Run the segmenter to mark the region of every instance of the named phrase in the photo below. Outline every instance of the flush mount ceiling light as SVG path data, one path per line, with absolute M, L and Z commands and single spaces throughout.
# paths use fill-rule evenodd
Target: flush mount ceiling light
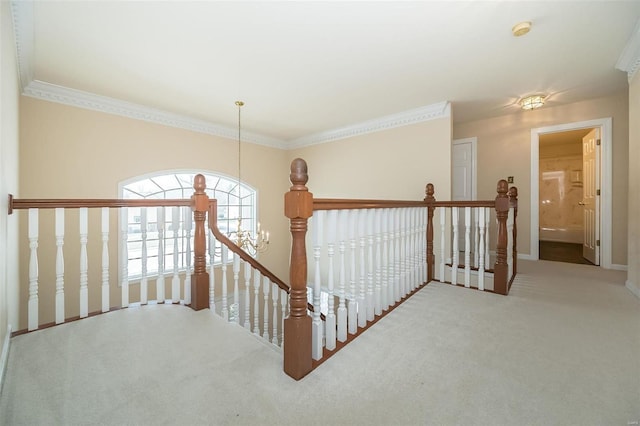
M 516 37 L 518 37 L 522 36 L 526 34 L 530 31 L 531 27 L 531 22 L 527 21 L 525 21 L 517 24 L 513 26 L 512 30 L 512 34 Z
M 545 102 L 546 97 L 543 95 L 537 94 L 539 95 L 533 95 L 522 98 L 518 103 L 523 110 L 530 110 L 539 108 L 543 106 Z

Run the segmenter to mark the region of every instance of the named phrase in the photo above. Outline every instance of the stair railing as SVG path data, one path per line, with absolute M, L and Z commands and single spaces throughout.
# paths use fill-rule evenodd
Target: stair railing
M 284 371 L 296 380 L 303 377 L 429 282 L 442 281 L 506 295 L 516 270 L 515 217 L 517 192 L 514 188 L 509 199 L 506 181 L 499 181 L 497 200 L 441 202 L 435 200 L 433 184 L 427 184 L 425 200 L 419 201 L 328 199 L 315 199 L 306 186 L 308 180 L 307 165 L 301 158 L 292 161 L 290 178 L 292 185 L 285 197 L 285 214 L 291 221 L 292 244 L 290 268 L 290 315 L 285 320 Z M 496 218 L 495 264 L 490 270 L 490 216 L 494 210 Z M 459 250 L 457 242 L 464 237 L 464 250 Z M 308 300 L 312 302 L 313 310 L 307 309 Z M 459 217 L 462 223 L 462 234 L 458 228 Z M 306 236 L 310 228 L 309 248 Z

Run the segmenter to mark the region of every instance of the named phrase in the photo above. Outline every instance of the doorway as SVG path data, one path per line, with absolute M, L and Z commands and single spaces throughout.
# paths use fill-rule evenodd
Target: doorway
M 551 171 L 541 169 L 541 160 L 544 166 L 544 155 L 540 155 L 541 140 L 544 147 L 547 137 L 552 139 L 554 134 L 568 132 L 583 133 L 581 150 L 585 153 L 585 144 L 592 138 L 594 147 L 592 157 L 583 156 L 581 167 L 572 166 L 568 173 L 547 174 L 548 185 L 553 185 L 552 181 L 562 178 L 568 180 L 567 185 L 583 183 L 582 200 L 572 207 L 577 214 L 581 214 L 584 220 L 593 224 L 591 228 L 583 227 L 582 232 L 583 237 L 581 242 L 583 246 L 589 244 L 593 251 L 592 263 L 611 269 L 611 214 L 612 154 L 611 150 L 612 134 L 612 118 L 600 119 L 532 129 L 531 135 L 531 254 L 533 259 L 540 259 L 540 235 L 542 231 L 541 208 L 542 202 L 550 199 L 540 197 L 543 178 L 542 173 Z M 585 198 L 585 179 L 595 179 L 588 184 L 593 186 L 593 195 L 591 199 Z M 557 216 L 552 222 L 558 223 Z M 585 163 L 585 157 L 591 166 Z M 590 255 L 586 250 L 583 254 Z
M 583 264 L 599 264 L 597 248 L 594 243 L 596 239 L 596 225 L 598 218 L 594 196 L 599 179 L 595 176 L 599 169 L 594 166 L 597 146 L 595 142 L 599 137 L 599 127 L 540 134 L 539 142 L 539 259 L 544 260 Z

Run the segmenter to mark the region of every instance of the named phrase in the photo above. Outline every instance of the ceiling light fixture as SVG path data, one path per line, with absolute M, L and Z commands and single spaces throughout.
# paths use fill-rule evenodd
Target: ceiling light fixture
M 531 110 L 539 108 L 543 106 L 545 102 L 546 98 L 544 95 L 537 94 L 539 95 L 534 95 L 528 96 L 523 98 L 518 102 L 523 110 Z
M 516 37 L 518 37 L 522 36 L 526 34 L 530 31 L 531 27 L 531 22 L 527 21 L 525 21 L 517 24 L 513 26 L 512 30 L 512 34 Z
M 244 105 L 244 101 L 236 101 L 235 104 L 238 108 L 238 184 L 237 188 L 239 201 L 239 209 L 237 227 L 235 231 L 231 232 L 228 236 L 238 246 L 247 252 L 253 255 L 259 252 L 263 252 L 267 250 L 269 242 L 269 232 L 260 229 L 260 222 L 257 223 L 257 235 L 253 236 L 249 230 L 241 229 L 243 210 L 242 206 L 241 167 L 241 109 Z

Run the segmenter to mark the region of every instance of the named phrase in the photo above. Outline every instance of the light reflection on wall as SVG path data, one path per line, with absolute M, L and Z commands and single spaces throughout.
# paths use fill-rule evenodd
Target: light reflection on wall
M 583 222 L 582 207 L 578 203 L 583 199 L 582 186 L 572 182 L 571 173 L 582 169 L 582 156 L 566 156 L 554 158 L 540 158 L 540 171 L 539 194 L 540 204 L 539 208 L 540 216 L 540 226 L 548 228 L 567 228 L 581 226 Z

